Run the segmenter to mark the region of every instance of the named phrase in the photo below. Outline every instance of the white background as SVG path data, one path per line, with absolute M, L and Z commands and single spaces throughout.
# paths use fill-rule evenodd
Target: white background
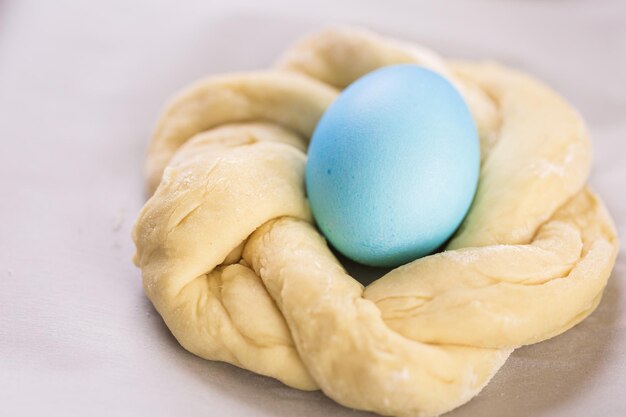
M 206 74 L 266 67 L 297 37 L 333 22 L 358 24 L 428 46 L 447 56 L 477 59 L 492 58 L 528 71 L 555 87 L 581 111 L 591 130 L 595 147 L 595 164 L 590 184 L 604 197 L 623 239 L 626 234 L 626 4 L 622 1 L 513 0 L 449 1 L 316 1 L 305 4 L 285 1 L 68 1 L 0 0 L 0 415 L 98 416 L 103 415 L 144 416 L 365 416 L 332 403 L 320 393 L 303 393 L 231 366 L 199 359 L 180 348 L 142 293 L 139 271 L 131 265 L 130 227 L 143 202 L 142 162 L 147 139 L 164 101 L 180 87 Z M 588 320 L 567 333 L 549 341 L 517 350 L 491 383 L 478 397 L 449 416 L 625 416 L 626 404 L 626 255 L 622 251 L 601 306 Z

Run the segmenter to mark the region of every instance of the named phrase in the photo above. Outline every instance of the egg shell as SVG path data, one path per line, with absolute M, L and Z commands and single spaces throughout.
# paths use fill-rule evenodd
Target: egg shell
M 478 183 L 480 164 L 480 151 L 476 128 L 465 101 L 452 84 L 440 75 L 423 67 L 408 64 L 386 67 L 367 74 L 347 87 L 329 107 L 317 125 L 309 147 L 306 171 L 306 189 L 314 217 L 320 230 L 337 250 L 357 262 L 375 266 L 396 266 L 429 254 L 445 243 L 459 226 L 471 205 Z

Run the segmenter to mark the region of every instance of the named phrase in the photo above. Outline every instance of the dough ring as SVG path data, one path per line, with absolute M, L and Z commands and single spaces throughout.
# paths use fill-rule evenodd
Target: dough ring
M 203 358 L 228 362 L 303 390 L 319 389 L 344 406 L 395 416 L 435 416 L 469 401 L 486 385 L 514 348 L 556 336 L 580 322 L 597 307 L 615 260 L 618 242 L 612 221 L 599 198 L 585 184 L 590 166 L 590 144 L 581 118 L 562 98 L 529 76 L 495 64 L 444 61 L 430 51 L 355 29 L 334 29 L 310 36 L 293 47 L 271 71 L 210 77 L 187 88 L 170 103 L 157 126 L 149 148 L 147 164 L 148 188 L 154 193 L 140 213 L 133 234 L 137 249 L 135 261 L 142 271 L 145 292 L 183 348 Z M 482 147 L 480 184 L 471 212 L 444 251 L 397 268 L 365 288 L 345 272 L 313 225 L 303 186 L 306 144 L 320 116 L 342 88 L 364 74 L 381 66 L 411 61 L 442 73 L 461 90 L 477 123 Z

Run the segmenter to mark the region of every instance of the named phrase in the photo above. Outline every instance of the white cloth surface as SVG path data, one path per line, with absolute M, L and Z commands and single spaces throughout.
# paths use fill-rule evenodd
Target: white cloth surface
M 0 415 L 97 416 L 120 415 L 133 416 L 367 416 L 340 406 L 318 393 L 305 393 L 223 363 L 205 362 L 180 348 L 142 292 L 139 271 L 130 263 L 134 248 L 129 235 L 136 215 L 144 200 L 142 166 L 147 139 L 166 98 L 187 83 L 208 74 L 268 67 L 295 38 L 333 23 L 357 24 L 433 48 L 445 56 L 478 59 L 491 58 L 528 71 L 551 85 L 578 108 L 587 122 L 594 142 L 595 163 L 590 182 L 605 200 L 623 239 L 626 234 L 626 7 L 625 1 L 539 1 L 506 0 L 440 1 L 319 1 L 305 3 L 280 1 L 89 1 L 0 0 L 0 377 Z M 518 349 L 480 396 L 448 416 L 572 417 L 626 415 L 626 253 L 622 249 L 601 305 L 592 316 L 569 332 L 543 343 Z

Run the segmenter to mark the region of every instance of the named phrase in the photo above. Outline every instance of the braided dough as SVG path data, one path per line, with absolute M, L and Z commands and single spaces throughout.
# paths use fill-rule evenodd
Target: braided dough
M 469 401 L 488 383 L 514 348 L 548 339 L 574 326 L 591 313 L 599 303 L 617 253 L 617 239 L 612 222 L 599 198 L 584 185 L 590 166 L 590 145 L 582 120 L 572 108 L 548 88 L 524 74 L 494 64 L 444 61 L 430 51 L 355 29 L 335 29 L 313 35 L 294 46 L 271 71 L 210 77 L 189 87 L 171 102 L 158 124 L 148 151 L 147 180 L 152 196 L 141 211 L 132 235 L 137 247 L 135 262 L 142 270 L 145 292 L 182 346 L 200 357 L 228 362 L 304 390 L 319 390 L 345 406 L 395 416 L 435 416 Z M 313 225 L 305 194 L 303 180 L 307 143 L 319 118 L 341 89 L 364 74 L 381 66 L 408 62 L 423 65 L 443 74 L 459 88 L 473 113 L 481 140 L 481 180 L 471 212 L 444 251 L 397 268 L 365 288 L 346 273 Z

